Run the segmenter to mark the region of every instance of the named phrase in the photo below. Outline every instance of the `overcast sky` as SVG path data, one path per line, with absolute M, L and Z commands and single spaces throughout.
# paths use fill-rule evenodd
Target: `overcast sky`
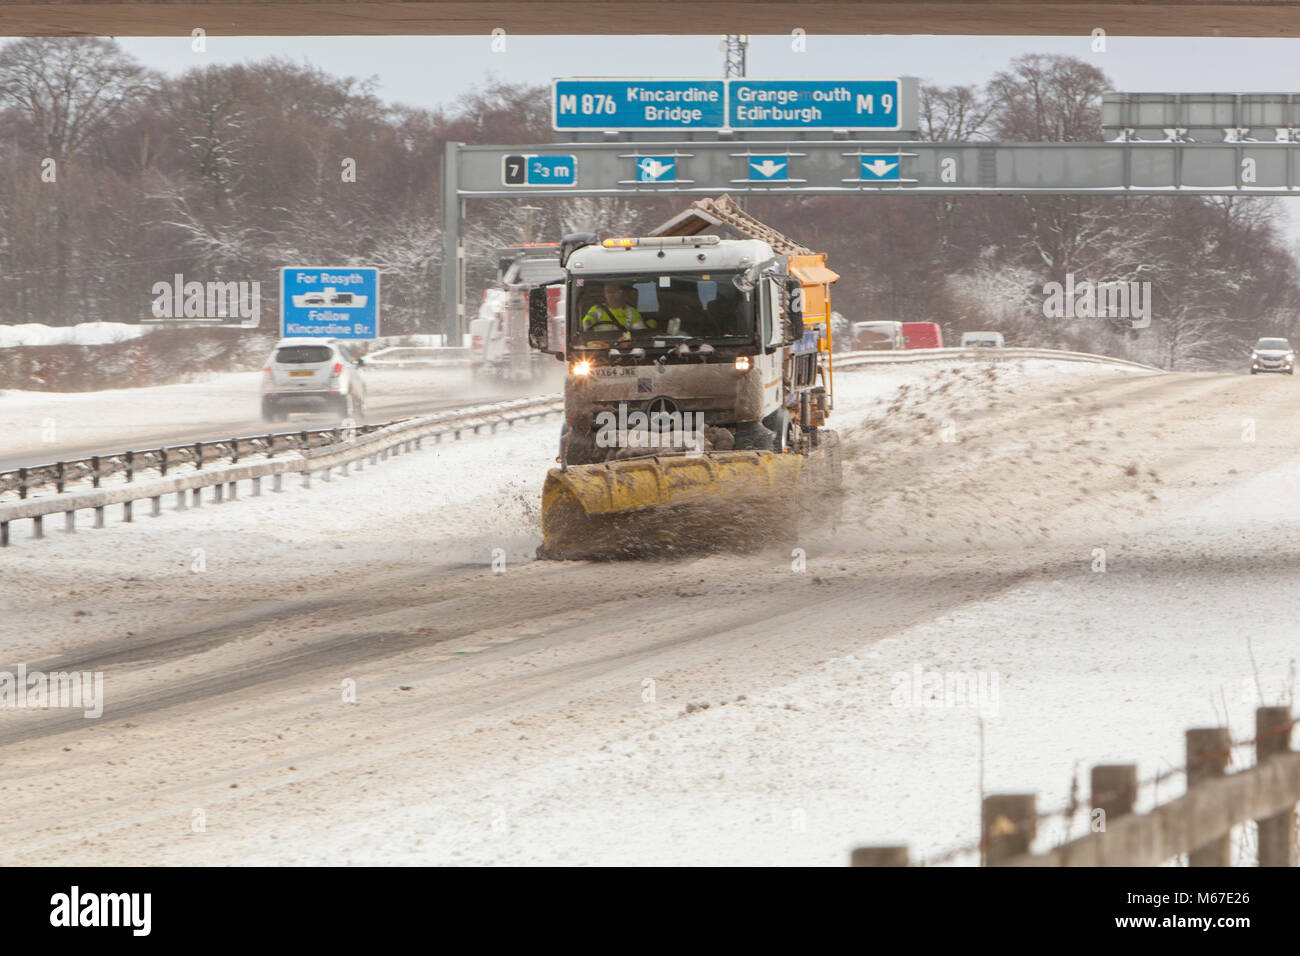
M 379 80 L 378 94 L 387 101 L 429 107 L 449 104 L 467 90 L 490 79 L 538 83 L 569 76 L 694 77 L 719 76 L 723 68 L 718 36 L 665 36 L 541 37 L 506 35 L 504 51 L 494 52 L 492 37 L 207 37 L 205 53 L 192 52 L 190 38 L 123 38 L 119 42 L 144 64 L 172 75 L 199 64 L 245 62 L 277 55 L 310 62 L 334 74 Z M 805 52 L 794 52 L 790 37 L 756 36 L 750 40 L 747 73 L 753 77 L 885 78 L 909 74 L 943 86 L 981 83 L 1023 53 L 1056 53 L 1077 56 L 1097 65 L 1112 81 L 1115 89 L 1133 92 L 1221 91 L 1226 92 L 1300 91 L 1300 39 L 1106 37 L 1104 52 L 1094 52 L 1090 36 L 1059 37 L 807 36 Z M 1291 211 L 1292 240 L 1300 240 L 1300 215 Z M 1300 200 L 1283 200 L 1292 211 Z
M 510 82 L 545 82 L 557 76 L 718 76 L 723 68 L 718 36 L 662 37 L 535 37 L 506 35 L 504 52 L 493 52 L 491 37 L 208 37 L 206 53 L 192 53 L 190 38 L 124 38 L 119 42 L 144 63 L 173 75 L 199 63 L 243 62 L 278 55 L 312 62 L 335 74 L 378 78 L 384 99 L 428 107 L 444 104 L 491 76 Z M 1121 91 L 1293 91 L 1300 87 L 1300 39 L 1106 37 L 1106 52 L 1092 52 L 1092 37 L 811 36 L 806 38 L 807 52 L 793 52 L 790 37 L 755 36 L 750 41 L 748 72 L 753 77 L 877 78 L 910 75 L 943 85 L 981 83 L 1022 53 L 1055 53 L 1079 56 L 1101 68 Z

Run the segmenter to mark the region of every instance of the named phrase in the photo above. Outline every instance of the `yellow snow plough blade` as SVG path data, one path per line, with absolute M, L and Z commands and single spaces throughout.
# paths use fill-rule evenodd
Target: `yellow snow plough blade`
M 818 468 L 802 455 L 749 451 L 731 451 L 625 460 L 550 470 L 542 494 L 542 558 L 581 559 L 695 551 L 742 545 L 771 537 L 783 518 L 796 512 L 796 492 L 809 492 L 800 479 Z

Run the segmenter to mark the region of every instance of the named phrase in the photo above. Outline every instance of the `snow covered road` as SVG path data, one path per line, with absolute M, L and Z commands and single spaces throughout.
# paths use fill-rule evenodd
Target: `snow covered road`
M 326 427 L 335 420 L 326 415 L 297 415 L 286 424 L 265 424 L 260 417 L 260 371 L 213 375 L 199 382 L 101 392 L 61 393 L 0 391 L 0 470 L 138 449 L 224 439 L 228 437 Z M 476 386 L 467 370 L 452 369 L 382 368 L 367 368 L 367 422 L 377 422 L 524 395 L 547 389 L 558 392 L 562 385 L 547 381 L 544 388 L 497 384 Z
M 553 422 L 429 449 L 340 481 L 13 547 L 0 554 L 2 666 L 103 672 L 104 716 L 88 721 L 80 711 L 0 709 L 0 826 L 12 863 L 798 863 L 842 865 L 854 844 L 908 842 L 918 858 L 977 838 L 981 717 L 986 790 L 1040 791 L 1044 807 L 1066 802 L 1072 779 L 1096 762 L 1140 760 L 1144 776 L 1180 761 L 1184 728 L 1224 722 L 1244 732 L 1259 688 L 1269 704 L 1294 691 L 1295 629 L 1287 605 L 1296 563 L 1296 520 L 1285 505 L 1300 484 L 1300 455 L 1293 438 L 1300 397 L 1289 378 L 1144 373 L 1066 362 L 878 368 L 838 374 L 836 424 L 846 439 L 847 514 L 841 528 L 755 554 L 613 564 L 535 562 L 540 482 L 554 452 Z M 977 697 L 943 700 L 943 677 L 983 675 Z

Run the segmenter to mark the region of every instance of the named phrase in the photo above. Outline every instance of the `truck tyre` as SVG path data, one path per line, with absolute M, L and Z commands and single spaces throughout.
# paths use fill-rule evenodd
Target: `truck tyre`
M 735 450 L 744 450 L 767 451 L 772 450 L 776 441 L 776 433 L 766 427 L 762 422 L 755 421 L 744 423 L 738 423 L 734 432 L 735 437 L 734 444 Z
M 772 432 L 772 441 L 770 450 L 779 453 L 785 453 L 790 451 L 791 418 L 787 410 L 780 409 L 765 417 L 762 421 L 763 425 Z
M 602 459 L 595 454 L 596 450 L 589 436 L 584 434 L 582 430 L 572 430 L 566 422 L 561 430 L 558 453 L 557 457 L 565 465 L 579 465 L 595 463 Z

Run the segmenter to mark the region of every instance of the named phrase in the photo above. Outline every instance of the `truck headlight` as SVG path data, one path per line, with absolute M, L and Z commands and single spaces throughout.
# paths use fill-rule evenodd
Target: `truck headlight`
M 589 375 L 591 368 L 591 363 L 586 359 L 575 361 L 571 366 L 571 371 L 573 375 L 581 377 Z
M 735 367 L 738 371 L 745 372 L 750 370 L 751 366 L 751 361 L 749 356 L 742 355 L 737 357 L 735 360 Z

